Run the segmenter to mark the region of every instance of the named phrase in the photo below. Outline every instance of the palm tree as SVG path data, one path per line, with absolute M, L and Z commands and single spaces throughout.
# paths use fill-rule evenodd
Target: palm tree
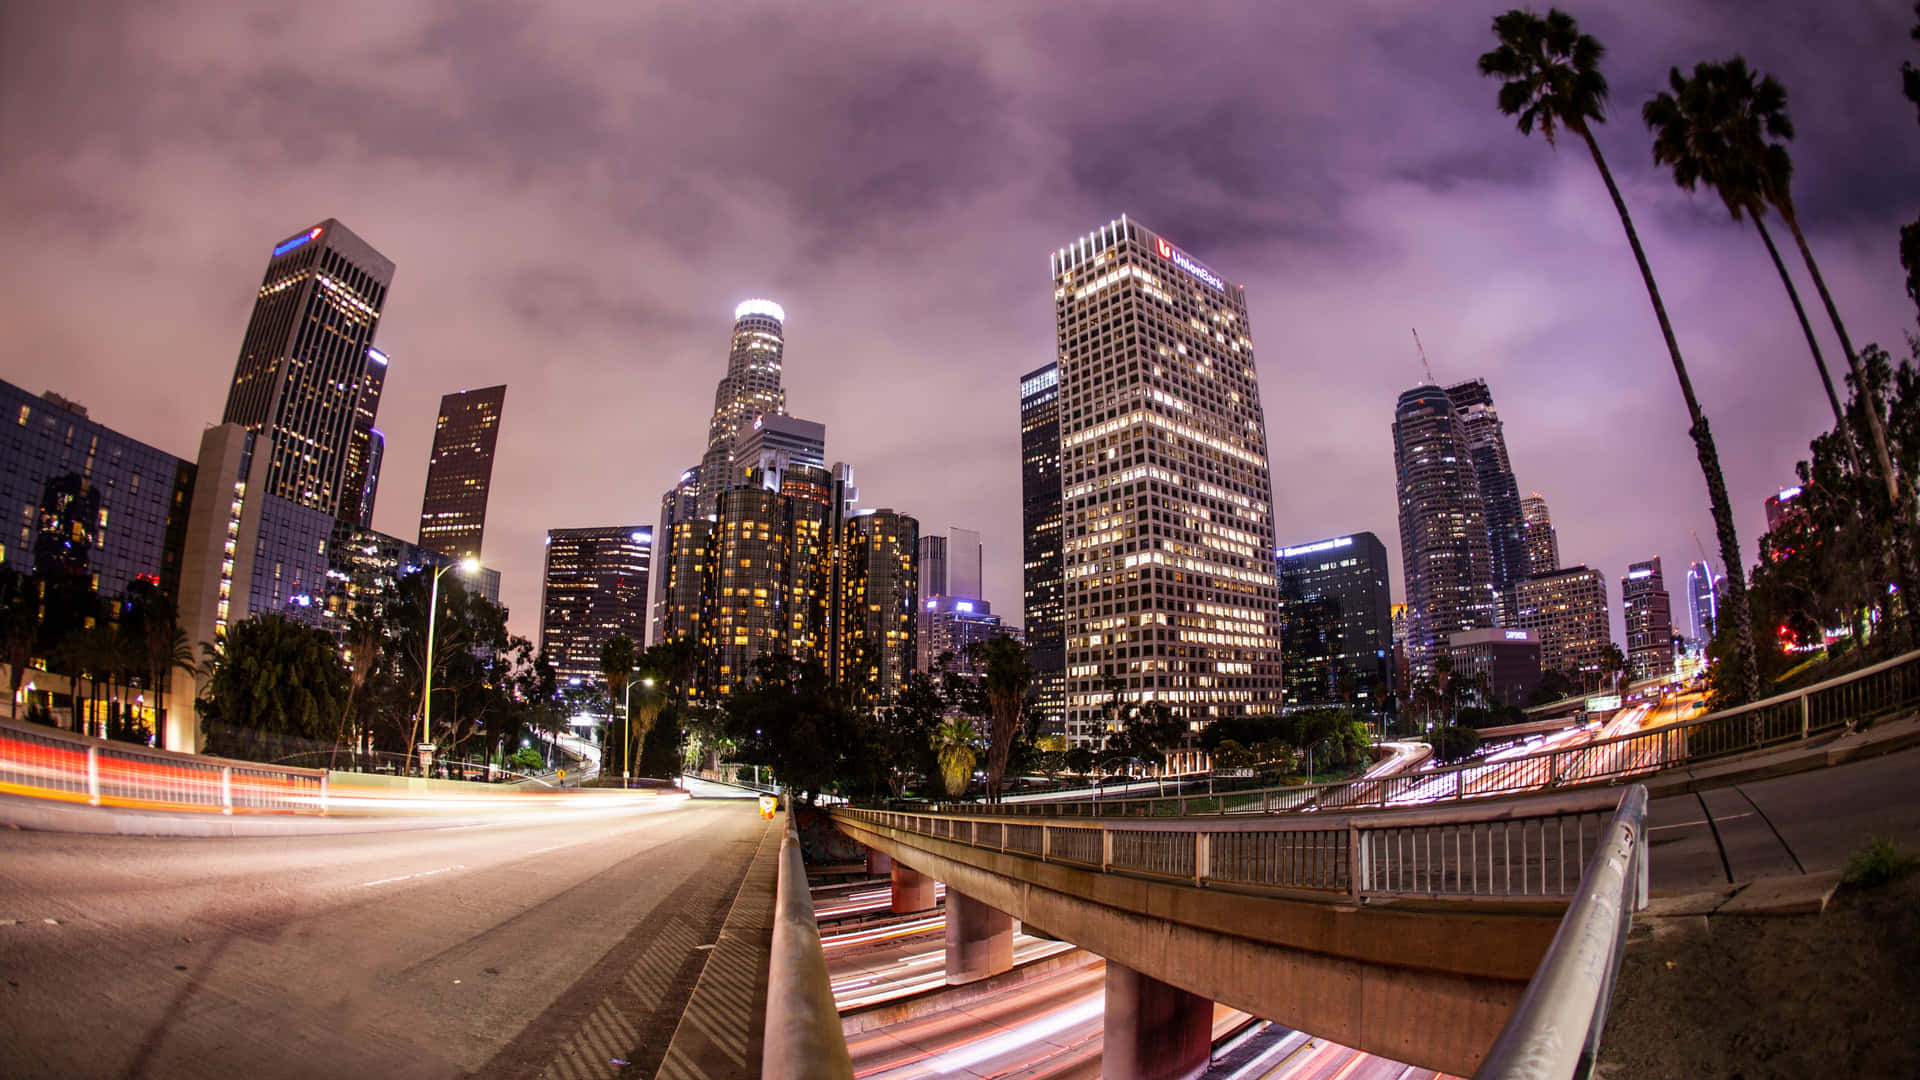
M 33 579 L 8 567 L 0 566 L 0 663 L 7 665 L 11 692 L 10 718 L 17 721 L 22 684 L 31 665 L 35 646 L 39 633 L 39 600 L 37 584 Z
M 363 739 L 359 735 L 358 706 L 368 683 L 381 658 L 382 646 L 387 641 L 385 624 L 374 614 L 372 605 L 362 603 L 349 616 L 344 634 L 345 657 L 347 662 L 348 692 L 334 746 L 336 754 L 342 738 L 351 726 L 354 733 L 352 756 L 357 763 Z
M 1767 142 L 1767 135 L 1791 134 L 1783 109 L 1784 89 L 1770 76 L 1757 82 L 1738 56 L 1725 64 L 1698 63 L 1690 79 L 1676 67 L 1669 71 L 1670 92 L 1661 92 L 1643 106 L 1642 119 L 1654 135 L 1653 156 L 1656 163 L 1669 166 L 1677 186 L 1692 192 L 1701 181 L 1719 195 L 1736 223 L 1750 216 L 1779 274 L 1806 339 L 1838 428 L 1845 438 L 1844 449 L 1856 472 L 1864 474 L 1841 403 L 1797 290 L 1764 222 L 1768 202 L 1765 190 L 1784 185 L 1792 164 L 1783 146 Z
M 969 657 L 984 670 L 983 687 L 993 719 L 986 777 L 989 798 L 997 800 L 1010 756 L 1012 744 L 1022 725 L 1025 694 L 1035 674 L 1025 646 L 1015 639 L 1002 635 L 983 643 L 977 642 L 968 647 Z
M 1628 659 L 1616 643 L 1609 642 L 1601 652 L 1599 659 L 1599 675 L 1610 680 L 1614 691 L 1618 691 L 1618 678 L 1629 669 Z
M 1608 86 L 1598 67 L 1605 50 L 1595 38 L 1580 32 L 1574 18 L 1554 8 L 1544 19 L 1530 11 L 1516 9 L 1494 17 L 1491 28 L 1499 45 L 1478 59 L 1480 73 L 1502 79 L 1497 103 L 1504 114 L 1517 117 L 1518 130 L 1525 136 L 1538 126 L 1551 147 L 1559 130 L 1571 131 L 1585 142 L 1609 192 L 1642 275 L 1691 419 L 1691 434 L 1706 482 L 1727 578 L 1726 607 L 1737 637 L 1735 683 L 1746 701 L 1758 695 L 1759 680 L 1742 558 L 1724 480 L 1709 425 L 1696 397 L 1661 296 L 1623 198 L 1593 134 L 1593 125 L 1603 122 Z
M 935 728 L 931 741 L 936 752 L 944 789 L 949 797 L 958 798 L 967 791 L 977 754 L 976 748 L 977 732 L 970 718 L 957 716 L 944 721 Z

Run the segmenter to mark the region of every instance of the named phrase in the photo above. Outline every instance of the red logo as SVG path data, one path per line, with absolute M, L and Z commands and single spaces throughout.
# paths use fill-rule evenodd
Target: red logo
M 1156 238 L 1156 243 L 1158 252 L 1161 257 L 1171 259 L 1173 252 L 1172 245 L 1163 238 Z

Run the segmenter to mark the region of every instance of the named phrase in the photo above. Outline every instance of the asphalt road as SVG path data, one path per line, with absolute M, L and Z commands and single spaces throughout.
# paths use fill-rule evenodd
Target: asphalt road
M 653 811 L 585 812 L 437 830 L 264 839 L 163 839 L 0 831 L 0 1077 L 394 1077 L 611 1075 L 616 1056 L 651 1076 L 757 847 L 770 832 L 749 801 L 676 801 Z

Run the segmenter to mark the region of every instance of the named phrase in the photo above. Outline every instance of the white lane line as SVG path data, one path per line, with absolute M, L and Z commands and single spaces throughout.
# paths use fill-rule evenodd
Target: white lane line
M 436 875 L 454 870 L 466 868 L 463 863 L 415 873 L 380 879 L 361 883 L 360 887 L 368 887 Z

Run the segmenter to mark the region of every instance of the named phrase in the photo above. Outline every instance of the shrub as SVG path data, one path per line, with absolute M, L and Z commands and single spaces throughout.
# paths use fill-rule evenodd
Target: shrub
M 1916 858 L 1899 850 L 1889 837 L 1871 837 L 1851 857 L 1843 875 L 1843 883 L 1856 888 L 1872 888 L 1894 881 L 1914 869 Z

